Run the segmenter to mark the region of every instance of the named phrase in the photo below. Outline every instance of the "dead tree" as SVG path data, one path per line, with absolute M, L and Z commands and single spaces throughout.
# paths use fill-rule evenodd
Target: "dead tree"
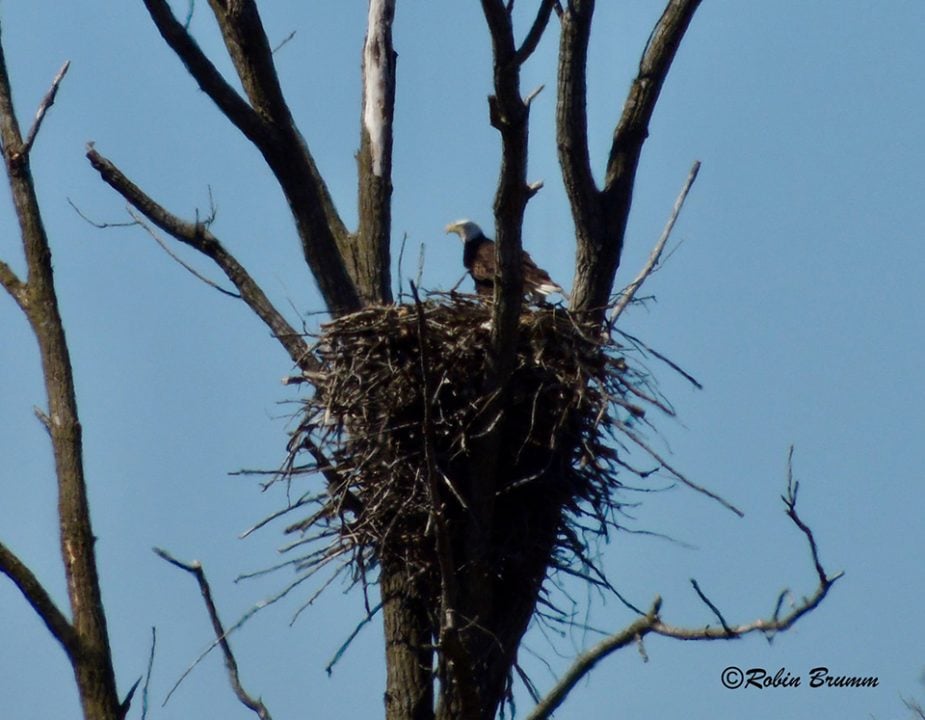
M 0 45 L 0 138 L 7 177 L 18 221 L 27 270 L 26 278 L 21 280 L 8 264 L 0 259 L 0 282 L 25 315 L 39 346 L 47 399 L 47 411 L 35 410 L 51 439 L 58 487 L 58 508 L 61 555 L 65 570 L 71 618 L 58 608 L 40 581 L 13 551 L 0 542 L 0 568 L 16 585 L 62 647 L 73 669 L 85 718 L 116 720 L 123 717 L 128 705 L 123 706 L 118 698 L 97 571 L 84 472 L 81 434 L 70 359 L 54 283 L 50 247 L 41 216 L 30 167 L 30 154 L 46 113 L 54 101 L 60 83 L 69 67 L 65 63 L 41 104 L 29 132 L 23 137 L 16 117 L 5 59 Z
M 593 179 L 585 110 L 587 52 L 594 10 L 594 0 L 538 0 L 527 32 L 514 28 L 513 0 L 481 0 L 493 56 L 493 88 L 487 116 L 501 138 L 500 171 L 494 205 L 498 275 L 489 305 L 451 296 L 448 303 L 416 300 L 413 306 L 393 306 L 390 287 L 392 140 L 397 57 L 391 39 L 396 0 L 369 0 L 367 32 L 362 55 L 363 91 L 357 166 L 359 222 L 355 231 L 347 228 L 287 104 L 255 0 L 207 0 L 244 94 L 227 81 L 163 0 L 143 0 L 155 26 L 199 87 L 265 159 L 288 203 L 307 265 L 333 320 L 322 345 L 312 345 L 289 323 L 205 221 L 186 221 L 161 205 L 91 144 L 86 157 L 102 178 L 152 225 L 208 257 L 225 273 L 240 297 L 273 333 L 301 372 L 299 379 L 316 387 L 314 399 L 346 436 L 382 438 L 365 456 L 390 461 L 366 465 L 367 479 L 354 472 L 364 458 L 348 456 L 357 445 L 317 445 L 318 422 L 308 414 L 293 439 L 292 453 L 309 453 L 328 490 L 320 511 L 291 528 L 302 532 L 319 522 L 335 523 L 336 542 L 308 562 L 318 565 L 348 552 L 363 582 L 369 562 L 377 564 L 386 646 L 385 712 L 389 720 L 493 719 L 510 690 L 517 652 L 559 548 L 567 548 L 583 563 L 588 559 L 567 518 L 584 512 L 605 523 L 618 484 L 609 473 L 625 463 L 602 441 L 601 426 L 613 426 L 644 449 L 645 442 L 607 411 L 613 407 L 638 418 L 643 412 L 630 395 L 658 406 L 605 339 L 614 288 L 640 155 L 658 96 L 700 0 L 669 0 L 645 47 L 638 71 L 614 130 L 602 188 Z M 0 560 L 71 656 L 82 692 L 99 705 L 84 709 L 87 717 L 117 717 L 119 712 L 95 573 L 79 456 L 79 431 L 63 336 L 54 300 L 47 249 L 28 175 L 28 153 L 35 133 L 20 139 L 6 89 L 3 109 L 5 158 L 21 220 L 30 275 L 24 283 L 0 264 L 0 279 L 30 319 L 40 342 L 49 390 L 48 430 L 52 435 L 63 493 L 78 510 L 62 505 L 62 523 L 80 515 L 81 536 L 64 547 L 65 559 L 76 564 L 73 625 L 48 608 L 30 575 L 4 547 Z M 527 204 L 539 188 L 526 178 L 531 94 L 523 95 L 519 74 L 551 24 L 560 31 L 556 121 L 559 159 L 576 229 L 576 282 L 568 310 L 524 310 L 520 233 Z M 815 592 L 790 612 L 750 624 L 733 624 L 698 590 L 720 627 L 681 629 L 663 621 L 658 597 L 636 622 L 587 653 L 535 709 L 532 718 L 547 717 L 600 658 L 651 633 L 686 639 L 731 639 L 750 632 L 782 632 L 822 601 L 835 579 L 822 569 L 813 535 L 796 512 L 796 485 L 791 482 L 785 501 L 789 516 L 807 538 L 820 582 Z M 382 417 L 396 417 L 410 408 L 419 414 L 402 424 L 381 424 L 379 433 L 358 433 L 377 401 L 337 386 L 339 359 L 356 357 L 356 337 L 386 348 L 387 356 L 368 355 L 370 368 L 400 366 L 418 392 L 412 403 L 384 408 Z M 434 336 L 451 326 L 461 351 L 479 345 L 475 401 L 435 375 Z M 575 395 L 560 392 L 552 414 L 537 413 L 534 407 L 568 376 Z M 383 467 L 395 467 L 395 451 L 415 453 L 414 473 L 377 476 Z M 240 687 L 223 629 L 209 600 L 212 620 L 237 691 Z M 450 414 L 465 421 L 465 435 L 455 436 L 440 424 Z M 516 515 L 510 497 L 532 498 L 532 515 Z M 171 560 L 204 581 L 198 567 Z M 508 457 L 512 442 L 530 450 Z M 539 527 L 527 544 L 518 532 Z M 238 695 L 263 718 L 265 708 Z M 551 361 L 546 348 L 568 348 Z M 381 495 L 390 482 L 402 492 Z M 515 593 L 503 591 L 504 582 L 522 589 Z M 395 504 L 396 495 L 418 500 Z

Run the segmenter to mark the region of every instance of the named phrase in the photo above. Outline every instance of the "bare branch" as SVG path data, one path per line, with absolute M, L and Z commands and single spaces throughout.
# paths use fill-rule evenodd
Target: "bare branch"
M 568 694 L 582 678 L 586 676 L 598 662 L 614 652 L 639 641 L 643 635 L 651 631 L 657 621 L 662 599 L 656 597 L 648 613 L 621 631 L 606 638 L 590 649 L 580 654 L 562 677 L 553 688 L 535 707 L 527 716 L 526 720 L 545 720 L 562 704 Z
M 740 517 L 744 517 L 744 513 L 734 505 L 716 493 L 701 485 L 690 480 L 679 471 L 672 467 L 637 434 L 623 423 L 618 423 L 619 428 L 622 433 L 647 453 L 675 478 L 690 488 L 714 500 L 733 512 Z
M 623 193 L 630 192 L 642 146 L 648 134 L 648 125 L 659 97 L 661 89 L 685 33 L 701 0 L 669 0 L 665 10 L 652 32 L 640 62 L 639 72 L 632 85 L 624 106 L 623 112 L 615 130 L 606 172 L 605 193 Z
M 313 369 L 314 363 L 304 339 L 282 316 L 242 265 L 226 250 L 222 244 L 202 222 L 190 223 L 173 215 L 155 201 L 130 180 L 110 161 L 100 155 L 91 144 L 87 152 L 87 158 L 103 179 L 152 223 L 178 240 L 197 250 L 213 260 L 237 288 L 242 298 L 270 329 L 298 366 Z
M 47 112 L 54 103 L 60 84 L 67 72 L 70 66 L 70 62 L 68 59 L 63 65 L 55 77 L 50 88 L 40 103 L 36 113 L 35 118 L 25 140 L 21 151 L 23 155 L 28 155 L 34 143 L 42 123 Z
M 582 247 L 593 243 L 593 237 L 602 232 L 599 204 L 596 200 L 599 193 L 592 174 L 587 129 L 587 56 L 594 10 L 594 0 L 583 0 L 569 3 L 568 8 L 560 12 L 561 28 L 559 52 L 556 115 L 556 137 L 559 161 L 576 228 L 579 256 L 575 271 L 582 272 Z M 573 291 L 572 297 L 581 296 Z
M 564 675 L 528 716 L 526 720 L 544 720 L 552 715 L 579 681 L 588 674 L 595 664 L 610 654 L 634 642 L 640 643 L 647 634 L 651 633 L 681 640 L 705 641 L 737 639 L 754 632 L 760 632 L 768 636 L 787 630 L 803 616 L 818 607 L 836 581 L 842 576 L 842 571 L 829 577 L 821 566 L 815 541 L 810 530 L 796 512 L 796 492 L 793 485 L 788 461 L 788 493 L 783 499 L 789 516 L 807 538 L 820 581 L 811 597 L 806 597 L 785 616 L 779 617 L 780 599 L 771 617 L 737 625 L 729 625 L 717 607 L 704 595 L 695 581 L 691 581 L 696 592 L 720 622 L 720 627 L 705 627 L 685 628 L 666 624 L 660 617 L 661 598 L 657 596 L 649 612 L 622 630 L 610 636 L 580 655 Z
M 713 602 L 703 593 L 696 580 L 692 578 L 690 581 L 693 588 L 699 597 L 710 609 L 719 621 L 722 627 L 728 634 L 732 634 L 732 630 L 729 626 L 721 612 Z
M 26 565 L 8 548 L 0 541 L 0 570 L 12 580 L 58 642 L 62 645 L 70 658 L 79 653 L 77 636 L 74 629 L 56 605 L 40 582 Z
M 17 303 L 24 311 L 27 298 L 26 286 L 18 277 L 6 262 L 0 260 L 0 283 Z
M 137 689 L 143 678 L 140 676 L 131 687 L 129 691 L 119 707 L 120 717 L 125 719 L 131 707 L 131 702 Z
M 521 45 L 517 50 L 514 60 L 518 65 L 522 65 L 533 53 L 538 45 L 547 26 L 556 0 L 541 0 L 537 15 L 527 35 Z
M 532 91 L 525 97 L 523 101 L 526 106 L 530 106 L 532 102 L 542 91 L 545 87 L 545 85 L 541 84 Z
M 193 575 L 197 581 L 206 606 L 217 642 L 222 650 L 231 685 L 240 702 L 255 713 L 262 720 L 272 720 L 270 713 L 260 699 L 255 699 L 245 691 L 241 683 L 237 663 L 227 639 L 227 634 L 221 622 L 212 596 L 211 589 L 201 565 L 198 561 L 191 563 L 185 563 L 175 558 L 163 549 L 155 548 L 155 553 L 171 564 Z
M 278 51 L 292 40 L 295 36 L 297 31 L 293 30 L 281 41 L 277 45 L 272 48 L 271 52 L 275 55 Z
M 33 406 L 33 412 L 34 414 L 48 434 L 50 436 L 52 432 L 52 427 L 51 418 L 42 409 L 37 406 Z
M 797 495 L 799 487 L 799 482 L 793 479 L 792 463 L 794 448 L 792 444 L 788 451 L 787 471 L 788 479 L 786 495 L 782 497 L 786 507 L 786 513 L 806 536 L 810 546 L 816 571 L 822 585 L 829 581 L 819 558 L 817 545 L 811 529 L 803 522 L 796 511 Z
M 107 222 L 94 220 L 84 213 L 70 198 L 66 198 L 67 202 L 79 217 L 89 224 L 98 229 L 123 228 L 137 226 L 137 221 L 121 222 Z
M 280 127 L 292 125 L 291 113 L 285 101 L 273 61 L 273 53 L 255 2 L 251 0 L 238 0 L 231 2 L 224 0 L 209 0 L 209 4 L 221 31 L 226 47 L 251 106 L 263 120 Z
M 55 289 L 51 251 L 41 214 L 29 165 L 28 153 L 66 67 L 62 70 L 42 104 L 28 141 L 24 143 L 16 117 L 4 53 L 0 45 L 0 141 L 13 204 L 17 215 L 28 274 L 25 283 L 18 281 L 5 263 L 0 271 L 4 286 L 16 299 L 28 320 L 39 346 L 49 415 L 55 421 L 49 424 L 57 484 L 60 551 L 65 571 L 71 614 L 72 637 L 35 579 L 7 554 L 6 566 L 30 602 L 37 602 L 44 620 L 53 634 L 63 645 L 73 668 L 84 715 L 99 720 L 119 720 L 120 709 L 94 552 L 95 539 L 90 518 L 82 454 L 82 432 L 77 409 L 72 367 Z
M 648 277 L 658 266 L 662 253 L 692 185 L 696 178 L 700 168 L 700 161 L 695 161 L 683 186 L 675 202 L 668 220 L 661 234 L 646 263 L 640 272 L 630 285 L 624 290 L 614 308 L 609 319 L 609 325 L 612 327 Z
M 151 627 L 151 644 L 148 661 L 142 693 L 142 705 L 141 720 L 146 720 L 147 716 L 150 680 L 152 675 L 155 656 L 157 636 L 156 627 Z
M 523 298 L 522 229 L 526 205 L 530 195 L 526 180 L 529 107 L 520 96 L 520 66 L 515 60 L 516 53 L 511 17 L 500 0 L 482 0 L 482 6 L 492 40 L 494 94 L 489 99 L 491 124 L 500 132 L 502 147 L 501 166 L 494 203 L 496 263 L 499 271 L 495 285 L 491 342 L 493 355 L 495 382 L 499 387 L 503 385 L 511 369 L 513 350 Z
M 144 0 L 145 5 L 161 36 L 184 64 L 199 86 L 215 103 L 226 117 L 247 137 L 254 143 L 263 142 L 268 131 L 262 119 L 222 76 L 188 32 L 186 27 L 176 20 L 167 0 Z
M 332 675 L 333 669 L 352 642 L 366 625 L 370 623 L 373 618 L 383 607 L 381 601 L 368 611 L 366 615 L 357 625 L 345 641 L 338 649 L 334 655 L 324 668 L 328 676 Z
M 586 63 L 594 5 L 594 0 L 572 0 L 562 14 L 557 111 L 557 141 L 564 182 L 575 222 L 577 243 L 576 274 L 571 307 L 596 312 L 602 321 L 622 254 L 624 237 L 641 150 L 648 133 L 648 126 L 663 84 L 682 38 L 701 0 L 670 0 L 654 29 L 641 59 L 639 72 L 632 85 L 614 134 L 606 170 L 604 188 L 598 189 L 592 174 L 588 147 L 586 103 Z
M 253 0 L 225 3 L 209 0 L 227 48 L 249 100 L 250 105 L 229 85 L 174 16 L 166 0 L 143 0 L 163 38 L 183 62 L 200 87 L 229 119 L 260 150 L 283 190 L 293 215 L 301 241 L 304 255 L 330 311 L 336 316 L 359 309 L 361 305 L 356 286 L 356 269 L 344 263 L 352 262 L 353 239 L 347 231 L 304 140 L 296 127 L 283 97 L 273 63 L 272 52 Z

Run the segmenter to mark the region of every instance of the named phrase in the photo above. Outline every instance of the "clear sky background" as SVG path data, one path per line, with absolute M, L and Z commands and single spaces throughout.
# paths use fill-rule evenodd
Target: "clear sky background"
M 644 261 L 694 160 L 704 164 L 673 236 L 682 246 L 645 288 L 656 299 L 625 314 L 625 327 L 696 375 L 705 388 L 697 392 L 667 369 L 655 368 L 680 418 L 659 420 L 659 446 L 677 467 L 746 510 L 744 520 L 684 488 L 643 497 L 630 526 L 670 534 L 684 545 L 641 535 L 620 534 L 600 551 L 612 581 L 638 606 L 661 594 L 665 621 L 697 627 L 715 620 L 688 585 L 694 577 L 732 623 L 766 617 L 784 586 L 799 597 L 815 589 L 815 576 L 805 541 L 783 513 L 787 448 L 794 443 L 801 513 L 815 531 L 826 569 L 846 573 L 819 609 L 770 645 L 761 637 L 711 645 L 649 638 L 646 663 L 633 648 L 607 659 L 575 690 L 557 718 L 907 718 L 900 696 L 925 698 L 923 420 L 923 300 L 925 160 L 925 5 L 914 0 L 783 0 L 773 3 L 707 0 L 696 15 L 664 88 L 640 166 L 620 283 L 627 284 Z M 149 718 L 252 718 L 231 694 L 218 653 L 206 658 L 162 709 L 167 690 L 212 639 L 195 581 L 153 556 L 154 545 L 204 563 L 226 623 L 289 582 L 287 573 L 235 585 L 235 576 L 273 564 L 284 540 L 276 526 L 243 541 L 237 535 L 284 502 L 282 494 L 229 471 L 274 467 L 284 458 L 288 414 L 299 391 L 279 384 L 291 362 L 250 310 L 189 276 L 139 229 L 96 230 L 74 214 L 66 199 L 99 221 L 125 221 L 124 206 L 82 157 L 89 140 L 163 204 L 187 218 L 207 214 L 210 188 L 219 212 L 213 229 L 294 322 L 317 323 L 321 302 L 304 264 L 285 202 L 257 153 L 207 100 L 159 37 L 140 2 L 3 2 L 3 39 L 21 121 L 25 126 L 64 59 L 73 65 L 33 151 L 33 167 L 55 258 L 56 278 L 76 373 L 99 562 L 121 692 L 146 670 L 152 625 L 158 633 Z M 459 242 L 442 234 L 445 223 L 466 215 L 490 228 L 500 143 L 486 116 L 490 79 L 489 37 L 477 2 L 399 2 L 394 34 L 399 61 L 395 138 L 394 251 L 407 233 L 403 277 L 414 276 L 420 246 L 425 248 L 424 287 L 448 289 L 462 274 Z M 313 589 L 307 587 L 256 616 L 232 638 L 245 684 L 280 719 L 381 717 L 384 663 L 379 619 L 362 631 L 329 678 L 323 668 L 363 616 L 362 596 L 334 585 L 290 628 L 289 621 Z M 275 57 L 291 106 L 345 218 L 354 223 L 360 96 L 359 66 L 367 3 L 262 2 L 270 39 L 296 35 Z M 35 342 L 13 301 L 0 297 L 0 535 L 34 570 L 64 607 L 50 448 L 31 408 L 45 404 Z M 66 657 L 9 581 L 0 581 L 0 718 L 15 720 L 77 717 L 79 709 Z M 573 229 L 556 162 L 553 129 L 557 23 L 553 18 L 546 38 L 524 71 L 523 92 L 545 83 L 532 114 L 530 177 L 546 184 L 528 207 L 524 237 L 528 251 L 564 285 L 571 284 Z M 602 171 L 613 126 L 661 1 L 600 1 L 589 66 L 590 132 L 596 171 Z M 533 629 L 521 660 L 542 690 L 598 635 L 585 631 L 552 638 Z M 728 665 L 786 670 L 805 679 L 799 689 L 726 691 L 719 674 Z M 806 673 L 822 664 L 835 674 L 879 677 L 876 689 L 808 689 Z M 197 40 L 230 78 L 231 70 L 204 2 L 191 23 Z M 0 201 L 0 256 L 21 271 L 24 264 L 6 191 Z M 633 619 L 617 601 L 592 597 L 589 624 L 613 632 Z M 181 254 L 215 279 L 219 271 L 182 249 Z M 520 0 L 519 29 L 526 32 L 530 2 Z M 518 685 L 518 711 L 532 705 Z

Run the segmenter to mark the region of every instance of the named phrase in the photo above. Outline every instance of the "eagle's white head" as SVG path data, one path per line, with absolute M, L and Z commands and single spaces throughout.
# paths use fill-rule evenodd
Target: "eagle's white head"
M 480 227 L 475 223 L 467 219 L 462 219 L 447 225 L 445 229 L 446 233 L 454 233 L 458 234 L 461 240 L 465 242 L 472 240 L 485 235 Z

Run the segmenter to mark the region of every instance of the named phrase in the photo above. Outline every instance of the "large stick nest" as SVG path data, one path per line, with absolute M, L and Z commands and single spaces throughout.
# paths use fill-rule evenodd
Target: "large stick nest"
M 629 469 L 622 460 L 622 441 L 635 435 L 631 426 L 645 416 L 641 403 L 664 407 L 647 386 L 647 375 L 630 368 L 619 345 L 589 321 L 558 307 L 527 308 L 521 316 L 514 368 L 502 396 L 490 389 L 490 304 L 471 296 L 434 294 L 421 304 L 372 307 L 324 325 L 313 350 L 321 369 L 309 375 L 316 391 L 305 403 L 290 445 L 290 458 L 285 475 L 291 482 L 298 473 L 322 473 L 326 488 L 290 501 L 293 507 L 316 502 L 318 511 L 287 529 L 302 534 L 292 547 L 305 547 L 311 540 L 324 542 L 290 563 L 312 572 L 338 558 L 363 581 L 366 569 L 387 559 L 402 561 L 432 577 L 439 578 L 434 537 L 434 512 L 441 513 L 455 546 L 459 546 L 473 503 L 473 473 L 485 467 L 479 454 L 489 433 L 500 432 L 491 555 L 498 579 L 537 590 L 550 569 L 589 562 L 588 542 L 615 526 L 620 470 Z

